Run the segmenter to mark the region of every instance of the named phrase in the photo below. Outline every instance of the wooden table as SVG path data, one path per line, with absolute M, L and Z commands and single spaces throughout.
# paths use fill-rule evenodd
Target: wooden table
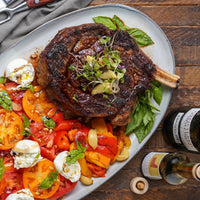
M 172 99 L 169 106 L 168 111 L 184 106 L 196 107 L 200 107 L 200 0 L 93 0 L 90 5 L 98 5 L 111 3 L 122 4 L 135 8 L 143 12 L 155 21 L 160 26 L 167 36 L 171 43 L 174 53 L 176 65 L 176 74 L 181 75 L 181 82 L 179 88 L 173 91 Z M 131 161 L 112 178 L 89 195 L 83 199 L 86 200 L 93 200 L 97 199 L 106 200 L 110 199 L 117 200 L 127 200 L 131 199 L 144 200 L 200 200 L 200 183 L 194 180 L 188 180 L 185 184 L 177 186 L 172 186 L 164 182 L 163 180 L 157 181 L 148 180 L 150 185 L 148 192 L 143 195 L 137 195 L 132 193 L 129 188 L 130 181 L 133 177 L 142 176 L 141 171 L 140 172 L 142 158 L 148 153 L 153 151 L 166 152 L 172 152 L 177 150 L 166 144 L 163 139 L 162 134 L 162 127 L 163 121 L 160 125 L 146 145 L 142 149 Z M 186 153 L 192 162 L 200 162 L 200 155 L 190 153 Z

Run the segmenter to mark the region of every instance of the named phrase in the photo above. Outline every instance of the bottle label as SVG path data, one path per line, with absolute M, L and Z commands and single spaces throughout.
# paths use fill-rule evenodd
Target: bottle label
M 194 108 L 190 110 L 183 116 L 182 122 L 181 120 L 180 131 L 180 136 L 182 141 L 184 145 L 187 149 L 193 151 L 197 151 L 198 153 L 198 151 L 194 146 L 192 143 L 190 136 L 190 126 L 193 119 L 197 112 L 200 111 L 200 109 L 198 108 Z
M 148 154 L 147 154 L 143 160 L 142 165 L 142 169 L 143 175 L 151 179 L 162 179 L 161 174 L 160 176 L 160 172 L 159 170 L 160 164 L 165 155 L 169 154 L 167 153 L 152 152 Z
M 178 113 L 174 121 L 173 126 L 173 138 L 174 136 L 175 143 L 180 144 L 182 143 L 179 135 L 179 127 L 180 121 L 182 117 L 184 114 L 185 113 Z

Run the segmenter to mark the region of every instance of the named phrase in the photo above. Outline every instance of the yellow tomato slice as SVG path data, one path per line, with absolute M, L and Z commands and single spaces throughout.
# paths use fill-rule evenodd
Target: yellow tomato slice
M 57 109 L 56 105 L 50 101 L 44 89 L 41 89 L 43 88 L 39 86 L 35 86 L 34 89 L 34 93 L 29 89 L 24 93 L 22 104 L 23 104 L 23 108 L 26 114 L 33 120 L 39 122 L 41 122 L 41 116 L 47 116 L 52 117 L 55 113 Z

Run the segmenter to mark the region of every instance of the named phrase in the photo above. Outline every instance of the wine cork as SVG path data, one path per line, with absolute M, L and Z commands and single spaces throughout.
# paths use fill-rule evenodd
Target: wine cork
M 130 183 L 130 188 L 133 193 L 139 194 L 143 194 L 147 192 L 149 187 L 149 185 L 146 179 L 142 177 L 136 177 L 132 179 Z

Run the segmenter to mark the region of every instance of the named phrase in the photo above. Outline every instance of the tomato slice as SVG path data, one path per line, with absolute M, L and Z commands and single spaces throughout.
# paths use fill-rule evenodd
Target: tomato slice
M 69 150 L 70 145 L 68 137 L 68 132 L 66 131 L 59 131 L 55 133 L 54 143 L 57 147 L 57 149 L 62 150 Z
M 4 177 L 5 175 L 5 183 L 4 181 L 5 187 L 4 191 L 1 196 L 0 194 L 0 199 L 4 200 L 5 198 L 6 200 L 7 196 L 18 191 L 19 190 L 23 189 L 24 187 L 23 188 L 22 178 L 22 174 L 18 172 L 5 172 Z
M 52 161 L 54 161 L 54 160 L 56 156 L 55 150 L 54 146 L 50 148 L 44 147 L 40 147 L 41 152 L 41 156 L 48 159 Z
M 47 148 L 48 148 L 52 147 L 54 139 L 54 132 L 52 132 L 52 130 L 47 128 L 47 127 L 44 126 L 43 122 L 31 122 L 30 127 L 31 133 L 34 135 L 29 138 L 31 139 L 38 142 L 40 146 L 47 146 Z
M 23 123 L 21 118 L 15 112 L 11 112 L 4 109 L 0 109 L 0 140 L 1 138 L 0 145 L 0 150 L 4 150 L 11 149 L 15 144 L 17 142 L 23 138 L 23 137 L 21 134 L 23 130 Z
M 91 176 L 98 177 L 105 177 L 106 171 L 106 169 L 96 165 L 92 163 L 87 162 L 87 165 L 90 170 L 91 170 L 93 175 Z
M 4 166 L 5 172 L 17 172 L 17 170 L 18 169 L 14 168 L 14 161 L 13 157 L 9 154 L 5 155 L 7 156 L 4 156 L 3 162 L 4 160 Z
M 47 116 L 52 117 L 55 113 L 57 109 L 56 105 L 50 101 L 44 89 L 41 89 L 43 88 L 39 86 L 35 86 L 34 89 L 34 93 L 29 89 L 26 91 L 23 97 L 23 101 L 22 102 L 25 113 L 33 120 L 39 122 L 41 122 L 41 116 Z
M 74 189 L 77 183 L 78 182 L 71 182 L 71 181 L 67 179 L 62 176 L 60 176 L 60 181 L 62 184 L 61 183 L 57 191 L 53 196 L 48 199 L 53 200 L 55 200 L 67 193 Z
M 4 174 L 0 181 L 0 200 L 1 198 L 1 194 L 3 193 L 6 186 L 6 183 L 5 176 Z
M 55 194 L 59 187 L 59 181 L 55 181 L 51 187 L 47 189 L 43 189 L 39 187 L 43 180 L 47 177 L 48 177 L 50 172 L 52 172 L 56 171 L 55 167 L 53 162 L 47 159 L 44 159 L 40 161 L 33 167 L 25 169 L 23 175 L 23 181 L 24 187 L 30 189 L 31 192 L 35 198 L 43 199 L 51 197 L 54 193 Z

